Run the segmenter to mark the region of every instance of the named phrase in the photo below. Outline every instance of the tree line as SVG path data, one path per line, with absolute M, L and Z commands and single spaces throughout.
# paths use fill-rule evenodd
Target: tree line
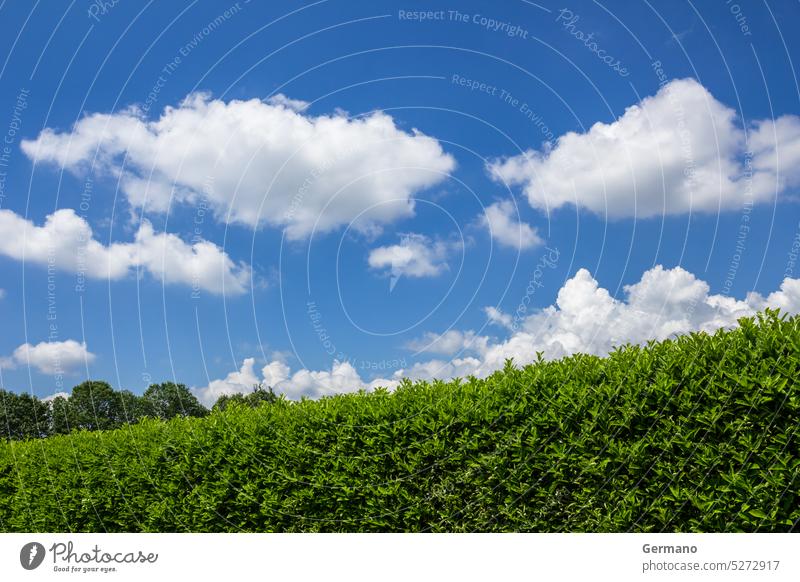
M 78 430 L 110 430 L 134 423 L 144 418 L 167 420 L 178 417 L 203 417 L 233 405 L 256 406 L 278 400 L 272 389 L 257 384 L 249 394 L 222 395 L 210 410 L 201 404 L 185 385 L 168 382 L 150 385 L 142 395 L 137 395 L 128 390 L 115 390 L 105 381 L 86 381 L 74 387 L 69 397 L 59 396 L 47 402 L 29 393 L 18 393 L 0 389 L 0 437 L 10 440 L 21 440 L 69 433 Z

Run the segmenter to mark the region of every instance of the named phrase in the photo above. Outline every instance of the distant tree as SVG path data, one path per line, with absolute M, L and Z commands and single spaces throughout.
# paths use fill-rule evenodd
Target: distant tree
M 108 430 L 119 427 L 128 420 L 123 409 L 123 398 L 120 393 L 115 391 L 108 383 L 101 381 L 86 381 L 74 387 L 68 402 L 69 408 L 71 408 L 77 425 L 72 427 L 90 430 Z
M 245 398 L 251 406 L 256 407 L 262 404 L 271 404 L 277 401 L 279 398 L 274 392 L 272 387 L 267 386 L 266 388 L 262 383 L 253 386 L 253 392 L 247 394 Z
M 19 394 L 4 390 L 0 390 L 0 435 L 7 439 L 16 439 L 39 438 L 49 435 L 50 427 L 50 410 L 48 404 L 34 396 L 26 393 Z
M 204 407 L 184 384 L 176 384 L 171 382 L 149 385 L 142 398 L 142 407 L 145 415 L 166 420 L 176 417 L 202 417 L 208 414 L 208 410 Z
M 143 397 L 134 394 L 127 390 L 117 391 L 119 402 L 119 414 L 118 421 L 122 424 L 130 424 L 138 422 L 142 418 L 147 415 L 147 408 Z
M 236 393 L 234 394 L 224 394 L 218 398 L 212 407 L 212 412 L 217 412 L 226 410 L 229 407 L 234 404 L 245 405 L 246 403 L 244 395 L 240 393 Z
M 252 392 L 245 394 L 239 393 L 227 395 L 222 395 L 213 406 L 212 411 L 222 411 L 234 403 L 249 406 L 254 408 L 264 404 L 270 404 L 276 402 L 279 398 L 274 392 L 271 387 L 266 387 L 262 384 L 258 384 L 253 386 Z
M 50 401 L 50 430 L 51 434 L 67 434 L 79 427 L 79 422 L 68 398 L 59 396 Z
M 55 434 L 65 434 L 77 429 L 96 430 L 111 430 L 130 423 L 135 423 L 146 414 L 143 398 L 127 390 L 115 391 L 108 383 L 101 381 L 86 381 L 74 387 L 69 398 L 57 397 L 50 402 L 51 431 Z

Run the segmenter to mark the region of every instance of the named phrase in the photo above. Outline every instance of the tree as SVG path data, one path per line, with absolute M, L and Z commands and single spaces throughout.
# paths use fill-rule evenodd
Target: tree
M 49 435 L 50 411 L 47 403 L 42 401 L 36 397 L 27 393 L 19 394 L 4 390 L 0 390 L 0 434 L 7 439 L 16 439 L 39 438 Z
M 247 401 L 251 406 L 256 407 L 262 404 L 271 404 L 276 402 L 279 398 L 274 392 L 272 387 L 266 387 L 261 383 L 254 386 L 253 391 L 246 396 Z
M 146 405 L 143 397 L 134 394 L 127 390 L 118 391 L 119 407 L 119 414 L 118 421 L 122 424 L 130 424 L 138 422 L 142 418 L 147 415 Z
M 254 408 L 264 404 L 272 404 L 280 398 L 274 392 L 272 387 L 266 387 L 262 384 L 253 385 L 253 391 L 246 394 L 238 393 L 226 395 L 222 395 L 213 406 L 212 411 L 223 411 L 231 405 L 235 403 L 241 405 L 249 406 Z
M 50 402 L 50 417 L 51 421 L 50 430 L 51 434 L 68 434 L 74 429 L 78 428 L 79 423 L 76 415 L 68 399 L 62 396 L 58 396 Z
M 244 395 L 240 393 L 233 394 L 224 394 L 218 398 L 212 407 L 212 412 L 218 412 L 226 410 L 230 406 L 235 404 L 240 405 L 245 405 L 246 403 Z
M 108 383 L 101 381 L 86 381 L 74 387 L 68 403 L 74 415 L 74 419 L 78 426 L 70 427 L 91 430 L 109 430 L 120 426 L 128 420 L 122 405 L 123 398 Z
M 169 382 L 158 384 L 153 384 L 147 388 L 142 398 L 144 413 L 149 416 L 166 420 L 176 417 L 202 417 L 208 414 L 208 410 L 204 407 L 184 384 L 177 384 Z
M 65 434 L 75 430 L 111 430 L 130 423 L 135 423 L 146 414 L 143 399 L 127 390 L 115 391 L 108 383 L 101 381 L 86 381 L 74 387 L 69 398 L 57 397 L 51 402 L 50 413 L 53 434 Z

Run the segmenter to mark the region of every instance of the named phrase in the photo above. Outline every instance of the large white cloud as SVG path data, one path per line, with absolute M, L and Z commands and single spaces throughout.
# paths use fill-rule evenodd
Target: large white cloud
M 260 381 L 291 398 L 316 397 L 361 390 L 371 390 L 379 386 L 394 389 L 404 377 L 414 380 L 446 379 L 471 375 L 484 377 L 503 367 L 510 357 L 518 366 L 536 361 L 538 351 L 547 359 L 554 359 L 580 352 L 604 356 L 616 347 L 626 344 L 643 344 L 651 340 L 662 340 L 695 331 L 713 332 L 718 329 L 736 327 L 738 318 L 751 316 L 767 307 L 793 314 L 800 313 L 800 279 L 785 278 L 779 289 L 765 296 L 753 292 L 740 300 L 728 296 L 709 293 L 709 285 L 680 267 L 669 269 L 657 266 L 643 273 L 639 282 L 625 287 L 625 299 L 614 299 L 585 269 L 581 269 L 559 289 L 556 303 L 523 319 L 518 329 L 505 339 L 499 340 L 470 331 L 449 330 L 441 335 L 428 333 L 405 346 L 422 353 L 433 353 L 451 357 L 420 361 L 385 378 L 367 381 L 347 362 L 334 362 L 330 371 L 290 370 L 284 362 L 275 361 L 264 366 L 259 377 L 255 370 L 255 359 L 247 359 L 240 370 L 197 390 L 198 398 L 210 405 L 222 394 L 247 393 Z M 511 330 L 510 318 L 495 307 L 487 310 L 489 320 Z
M 141 269 L 167 284 L 185 284 L 217 294 L 240 294 L 246 291 L 252 275 L 247 265 L 234 263 L 224 251 L 211 242 L 200 240 L 189 245 L 174 234 L 154 232 L 152 225 L 146 221 L 142 222 L 132 242 L 114 243 L 107 246 L 94 239 L 90 224 L 70 209 L 61 209 L 48 216 L 41 227 L 7 209 L 0 212 L 0 254 L 35 264 L 50 265 L 58 270 L 81 274 L 91 278 L 121 279 L 136 269 Z
M 4 361 L 7 366 L 12 365 L 30 366 L 37 369 L 40 373 L 53 375 L 70 373 L 93 362 L 96 358 L 95 354 L 89 352 L 85 343 L 80 343 L 74 340 L 42 342 L 35 345 L 28 343 L 21 345 L 15 349 L 12 356 Z
M 717 100 L 693 78 L 670 81 L 656 94 L 627 109 L 621 117 L 610 123 L 596 123 L 585 133 L 570 132 L 563 135 L 552 145 L 491 163 L 488 168 L 495 179 L 522 185 L 531 205 L 541 210 L 552 210 L 567 205 L 575 205 L 595 213 L 612 217 L 647 217 L 693 211 L 708 212 L 741 208 L 746 204 L 769 201 L 782 192 L 800 183 L 800 118 L 791 115 L 754 122 L 745 130 L 735 111 Z
M 352 119 L 343 114 L 312 116 L 303 114 L 306 103 L 281 96 L 265 102 L 256 99 L 224 102 L 202 94 L 191 94 L 177 107 L 166 107 L 159 119 L 148 122 L 135 108 L 112 114 L 91 114 L 78 121 L 69 133 L 46 129 L 34 140 L 22 141 L 22 150 L 34 160 L 51 162 L 76 171 L 93 163 L 120 176 L 122 187 L 132 204 L 156 211 L 165 211 L 171 203 L 197 203 L 205 199 L 219 219 L 254 226 L 267 224 L 284 227 L 291 238 L 305 238 L 315 227 L 324 232 L 358 219 L 354 227 L 368 229 L 413 214 L 415 192 L 442 181 L 455 166 L 454 158 L 443 152 L 439 142 L 414 130 L 410 133 L 400 130 L 389 115 L 379 112 Z
M 536 229 L 525 223 L 520 222 L 514 204 L 509 200 L 504 200 L 487 206 L 481 218 L 481 223 L 495 240 L 502 245 L 521 250 L 525 250 L 537 247 L 543 243 Z
M 639 282 L 625 287 L 626 299 L 617 300 L 584 269 L 580 270 L 560 288 L 555 304 L 525 318 L 518 331 L 503 341 L 479 341 L 481 336 L 475 336 L 456 357 L 466 352 L 475 352 L 475 365 L 468 373 L 484 376 L 503 367 L 506 359 L 513 358 L 516 364 L 526 364 L 535 361 L 537 352 L 543 352 L 544 358 L 553 359 L 580 352 L 601 355 L 609 353 L 613 348 L 627 343 L 642 344 L 650 340 L 661 340 L 694 331 L 711 332 L 724 327 L 734 327 L 739 318 L 753 315 L 767 307 L 779 308 L 788 313 L 800 313 L 800 279 L 785 278 L 779 290 L 765 296 L 752 292 L 742 300 L 709 292 L 709 285 L 680 267 L 669 269 L 657 266 L 645 272 Z M 414 377 L 450 377 L 450 363 L 435 360 L 400 373 Z M 489 316 L 492 321 L 505 321 L 504 315 L 493 308 Z M 458 369 L 464 374 L 463 358 Z M 442 369 L 436 373 L 437 363 Z
M 407 345 L 410 349 L 452 357 L 420 361 L 407 368 L 396 371 L 390 378 L 364 381 L 349 362 L 334 362 L 331 371 L 299 370 L 293 373 L 284 363 L 276 361 L 264 366 L 260 379 L 254 369 L 255 359 L 247 359 L 241 369 L 196 391 L 203 402 L 212 403 L 222 394 L 245 393 L 261 381 L 291 398 L 312 397 L 384 387 L 394 389 L 402 378 L 425 380 L 470 376 L 484 377 L 501 368 L 510 357 L 518 366 L 536 361 L 538 351 L 547 359 L 554 359 L 580 352 L 606 356 L 613 348 L 629 343 L 643 344 L 650 340 L 661 340 L 694 331 L 712 332 L 718 329 L 735 327 L 739 318 L 753 315 L 767 308 L 779 308 L 788 314 L 800 313 L 800 279 L 785 278 L 778 290 L 764 296 L 754 292 L 739 300 L 728 296 L 710 293 L 709 285 L 680 267 L 669 269 L 657 266 L 643 273 L 640 282 L 624 287 L 625 299 L 616 299 L 594 279 L 586 269 L 581 269 L 559 289 L 555 304 L 523 319 L 518 330 L 505 339 L 498 340 L 469 331 L 450 330 L 440 335 L 429 333 Z M 486 313 L 491 321 L 511 330 L 510 317 L 495 308 L 489 308 Z

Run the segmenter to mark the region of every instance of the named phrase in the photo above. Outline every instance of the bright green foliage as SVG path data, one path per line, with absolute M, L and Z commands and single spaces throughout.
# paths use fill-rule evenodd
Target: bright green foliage
M 293 403 L 281 399 L 266 407 L 232 406 L 203 418 L 143 421 L 114 431 L 76 433 L 43 440 L 0 444 L 0 529 L 7 531 L 787 531 L 800 528 L 800 387 L 800 318 L 782 319 L 772 311 L 758 321 L 743 320 L 741 328 L 712 335 L 697 333 L 645 347 L 627 346 L 604 358 L 582 355 L 515 369 L 512 365 L 484 380 L 405 384 L 392 393 L 382 390 Z

